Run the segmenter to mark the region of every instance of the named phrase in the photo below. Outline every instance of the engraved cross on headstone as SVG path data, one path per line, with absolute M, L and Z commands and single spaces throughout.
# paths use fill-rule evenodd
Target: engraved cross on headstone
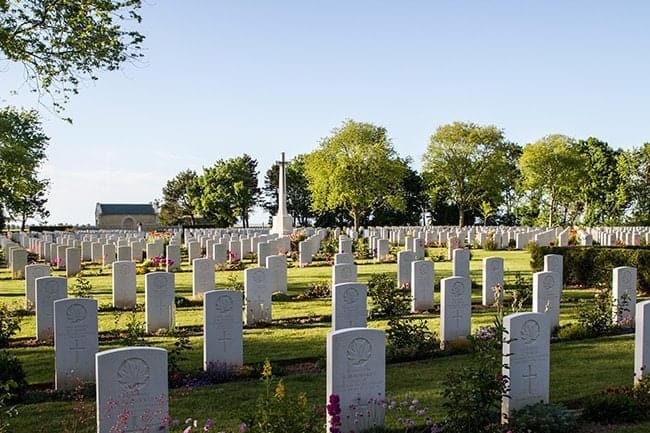
M 222 343 L 223 343 L 223 351 L 226 352 L 227 350 L 227 342 L 231 341 L 233 339 L 227 337 L 227 332 L 226 330 L 222 330 L 222 337 L 216 339 L 218 340 L 215 341 Z
M 88 349 L 85 347 L 81 347 L 79 344 L 80 339 L 75 339 L 75 345 L 70 347 L 69 349 L 71 352 L 72 350 L 75 355 L 75 363 L 79 363 L 79 351 Z
M 532 387 L 533 382 L 537 377 L 537 375 L 532 373 L 532 365 L 528 364 L 528 373 L 523 375 L 522 378 L 523 378 L 528 381 L 528 392 L 531 396 L 533 392 Z
M 460 327 L 460 320 L 464 317 L 460 314 L 460 310 L 455 310 L 455 314 L 450 318 L 455 319 L 456 319 L 456 326 L 459 327 Z

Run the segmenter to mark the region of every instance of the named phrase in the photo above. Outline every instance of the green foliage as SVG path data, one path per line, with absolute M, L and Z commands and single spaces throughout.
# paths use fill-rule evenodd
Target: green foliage
M 78 276 L 72 286 L 72 293 L 75 297 L 80 298 L 89 298 L 91 293 L 92 287 L 92 283 L 87 279 L 81 276 Z
M 324 421 L 324 411 L 310 404 L 305 393 L 300 393 L 295 396 L 288 395 L 283 380 L 275 381 L 273 377 L 270 363 L 267 358 L 264 364 L 262 372 L 262 380 L 264 384 L 264 391 L 258 398 L 253 413 L 244 421 L 247 427 L 246 431 L 252 433 L 283 433 L 290 432 L 301 433 L 322 432 Z
M 6 350 L 0 350 L 0 387 L 2 387 L 7 395 L 6 400 L 7 402 L 16 401 L 23 397 L 27 389 L 27 384 L 26 375 L 19 359 Z
M 248 155 L 244 155 L 226 160 L 219 160 L 211 167 L 205 168 L 203 173 L 198 179 L 199 190 L 197 189 L 198 195 L 192 197 L 191 201 L 196 210 L 212 223 L 225 227 L 234 225 L 239 216 L 243 227 L 248 227 L 248 220 L 249 212 L 256 203 L 260 192 L 258 185 L 257 161 Z
M 546 404 L 540 403 L 531 406 L 527 406 L 515 412 L 508 420 L 508 428 L 515 432 L 555 433 L 566 433 L 573 432 L 577 425 L 576 415 L 561 404 Z
M 320 282 L 312 282 L 308 288 L 301 294 L 296 297 L 300 300 L 314 299 L 329 298 L 331 295 L 330 283 L 326 281 L 322 281 Z
M 0 303 L 0 347 L 4 347 L 8 346 L 9 339 L 21 329 L 20 327 L 21 317 L 15 314 L 15 312 L 11 311 L 7 305 L 3 303 Z
M 593 335 L 585 326 L 577 323 L 570 323 L 557 328 L 557 332 L 556 337 L 560 340 L 579 340 L 589 338 L 591 338 Z
M 630 393 L 619 389 L 617 390 L 610 390 L 606 393 L 586 398 L 583 402 L 583 407 L 582 418 L 586 420 L 603 423 L 608 423 L 629 422 L 639 420 L 646 416 L 633 397 Z
M 512 300 L 511 309 L 513 313 L 521 312 L 524 308 L 532 305 L 532 282 L 528 281 L 522 276 L 520 272 L 515 272 L 515 279 L 514 283 L 510 283 L 505 286 L 505 290 L 510 292 Z
M 139 320 L 137 312 L 142 308 L 136 308 L 128 313 L 127 321 L 125 327 L 125 331 L 122 337 L 122 346 L 146 346 L 147 344 L 145 337 L 146 328 L 144 322 Z M 116 317 L 115 322 L 119 321 L 121 314 L 120 312 Z
M 613 268 L 621 266 L 629 266 L 637 268 L 637 279 L 638 287 L 641 291 L 646 293 L 650 292 L 650 248 L 644 247 L 602 247 L 598 246 L 590 247 L 540 247 L 534 244 L 530 246 L 531 258 L 531 268 L 535 273 L 543 268 L 543 257 L 547 254 L 559 254 L 563 256 L 564 270 L 564 281 L 566 285 L 589 287 L 596 287 L 609 286 L 611 282 L 611 273 Z
M 15 406 L 8 406 L 9 399 L 11 398 L 11 392 L 15 385 L 13 381 L 10 381 L 6 383 L 0 383 L 0 433 L 9 433 L 11 425 L 9 421 L 10 418 L 15 417 L 18 413 Z
M 38 178 L 38 171 L 42 163 L 46 158 L 45 150 L 49 139 L 43 132 L 41 122 L 38 114 L 35 110 L 27 111 L 19 110 L 9 107 L 0 110 L 0 207 L 5 207 L 11 217 L 21 221 L 21 229 L 24 230 L 26 221 L 29 217 L 36 216 L 47 218 L 50 214 L 44 207 L 46 201 L 45 194 L 50 180 Z M 0 49 L 1 41 L 2 18 L 0 16 Z
M 625 181 L 620 184 L 617 192 L 621 200 L 627 203 L 629 207 L 627 214 L 627 223 L 631 225 L 650 225 L 650 143 L 644 143 L 641 147 L 629 150 L 618 155 L 617 166 L 620 176 Z
M 522 186 L 529 191 L 539 191 L 541 195 L 534 197 L 539 200 L 539 204 L 546 206 L 548 218 L 546 223 L 550 228 L 559 222 L 557 215 L 559 205 L 574 212 L 574 218 L 577 217 L 577 208 L 570 208 L 577 203 L 581 185 L 584 185 L 586 177 L 585 168 L 587 160 L 578 150 L 575 142 L 572 138 L 557 134 L 544 137 L 534 143 L 526 145 L 519 160 L 522 178 Z M 541 220 L 538 224 L 545 224 Z
M 502 203 L 502 195 L 514 181 L 517 171 L 514 159 L 519 155 L 518 147 L 505 141 L 503 131 L 494 126 L 481 126 L 471 123 L 455 122 L 451 124 L 440 126 L 432 136 L 423 160 L 423 175 L 429 186 L 429 192 L 432 202 L 442 199 L 457 206 L 459 213 L 458 225 L 464 225 L 466 212 L 480 206 L 481 202 L 486 201 L 496 204 Z
M 305 173 L 313 201 L 312 207 L 315 212 L 335 211 L 341 208 L 346 210 L 353 220 L 354 229 L 358 229 L 361 219 L 372 211 L 381 202 L 393 208 L 402 209 L 404 204 L 401 188 L 404 175 L 404 165 L 395 152 L 384 128 L 370 124 L 346 120 L 341 127 L 333 130 L 331 135 L 323 139 L 318 149 L 305 156 Z
M 594 296 L 594 302 L 587 302 L 581 299 L 578 308 L 578 323 L 593 337 L 604 335 L 608 334 L 613 327 L 612 312 L 612 304 L 613 304 L 611 291 L 607 289 L 600 289 Z
M 377 319 L 384 318 L 388 319 L 397 318 L 408 314 L 410 306 L 409 307 L 410 296 L 402 289 L 397 287 L 396 279 L 393 274 L 387 273 L 382 273 L 378 274 L 373 274 L 370 278 L 368 284 L 368 295 L 372 300 L 372 307 L 369 316 L 372 319 Z
M 410 318 L 398 318 L 389 319 L 386 332 L 387 342 L 387 359 L 394 361 L 421 359 L 428 358 L 435 354 L 439 348 L 440 342 L 436 337 L 429 329 L 426 320 Z
M 188 219 L 192 225 L 196 224 L 195 214 L 196 214 L 192 199 L 200 195 L 198 183 L 198 177 L 195 171 L 191 170 L 184 170 L 167 182 L 162 191 L 163 197 L 159 218 L 162 225 L 175 225 L 185 223 Z
M 22 63 L 30 80 L 32 90 L 36 92 L 46 92 L 52 96 L 54 109 L 59 112 L 63 107 L 58 98 L 62 98 L 64 104 L 71 94 L 76 94 L 82 82 L 87 79 L 96 80 L 98 70 L 116 70 L 124 63 L 141 57 L 141 46 L 144 36 L 127 27 L 142 20 L 137 10 L 141 7 L 141 0 L 78 0 L 71 2 L 58 2 L 54 5 L 48 0 L 25 0 L 21 1 L 0 1 L 0 49 L 4 58 L 10 61 Z
M 180 372 L 180 363 L 187 360 L 188 356 L 187 352 L 192 348 L 189 336 L 189 331 L 186 329 L 176 327 L 171 334 L 175 337 L 174 346 L 168 353 L 168 370 L 170 374 Z
M 476 351 L 471 365 L 458 369 L 452 369 L 444 380 L 442 395 L 444 399 L 443 406 L 446 411 L 444 423 L 444 431 L 448 433 L 463 433 L 477 431 L 493 431 L 500 422 L 500 416 L 501 400 L 507 385 L 507 379 L 501 375 L 501 351 L 495 350 L 494 344 L 486 340 L 475 339 L 471 342 Z

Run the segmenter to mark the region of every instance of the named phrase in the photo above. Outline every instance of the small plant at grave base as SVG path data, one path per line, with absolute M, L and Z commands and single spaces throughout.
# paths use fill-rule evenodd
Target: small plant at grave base
M 594 302 L 587 302 L 581 299 L 577 308 L 578 324 L 585 329 L 590 336 L 595 337 L 605 335 L 611 332 L 613 326 L 612 315 L 612 300 L 610 291 L 605 288 L 601 288 L 594 296 Z
M 15 406 L 8 406 L 8 401 L 11 396 L 11 390 L 14 385 L 11 381 L 7 383 L 0 383 L 0 433 L 9 433 L 11 425 L 10 423 L 10 419 L 17 416 L 18 412 Z
M 169 423 L 170 433 L 176 432 L 189 433 L 193 431 L 203 431 L 203 432 L 215 430 L 216 431 L 215 425 L 213 420 L 208 418 L 205 422 L 202 422 L 197 419 L 188 418 L 182 423 L 178 420 L 174 420 Z M 220 433 L 224 433 L 223 431 L 219 430 Z
M 8 346 L 10 338 L 17 333 L 21 329 L 20 324 L 22 317 L 17 315 L 15 311 L 10 310 L 6 304 L 0 302 L 0 347 L 4 347 Z
M 258 398 L 254 411 L 240 426 L 240 432 L 259 433 L 303 433 L 322 432 L 324 410 L 318 406 L 310 405 L 306 394 L 300 393 L 291 399 L 282 380 L 276 382 L 273 378 L 271 365 L 267 358 L 264 363 L 262 371 L 262 380 L 264 384 L 264 390 Z
M 87 404 L 85 400 L 85 395 L 86 389 L 81 381 L 78 379 L 72 394 L 72 398 L 74 402 L 73 412 L 71 420 L 64 420 L 62 427 L 62 433 L 75 433 L 87 430 L 87 426 L 94 422 L 95 408 L 94 404 Z
M 422 359 L 430 357 L 435 354 L 439 347 L 440 343 L 436 336 L 429 329 L 426 320 L 396 317 L 389 320 L 386 332 L 387 340 L 387 358 L 393 361 Z
M 173 266 L 174 262 L 172 259 L 166 259 L 165 257 L 159 256 L 161 257 L 153 257 L 152 261 L 153 266 L 155 266 L 156 270 L 163 270 L 167 268 L 165 267 L 169 267 Z
M 574 412 L 570 411 L 562 404 L 549 404 L 540 403 L 527 406 L 513 413 L 508 420 L 508 428 L 514 432 L 556 433 L 569 433 L 574 431 L 577 425 L 577 421 Z
M 387 398 L 384 405 L 390 415 L 397 417 L 397 421 L 403 428 L 403 433 L 438 433 L 442 431 L 439 426 L 433 423 L 432 419 L 428 416 L 429 408 L 421 406 L 421 402 L 416 398 L 412 398 L 407 395 L 401 402 L 391 398 Z
M 225 284 L 233 290 L 237 290 L 243 292 L 245 287 L 243 281 L 240 281 L 235 273 L 231 273 L 226 279 L 227 283 Z
M 511 286 L 507 287 L 511 292 L 512 299 L 511 310 L 514 313 L 520 312 L 532 304 L 532 285 L 527 282 L 518 271 L 515 275 L 515 282 Z
M 0 350 L 0 385 L 4 390 L 6 403 L 18 401 L 23 397 L 28 386 L 25 372 L 19 359 L 7 350 Z
M 443 407 L 448 411 L 444 423 L 444 433 L 462 433 L 479 430 L 483 432 L 499 431 L 501 401 L 508 385 L 508 378 L 502 375 L 502 354 L 500 348 L 503 332 L 502 321 L 503 309 L 501 301 L 497 303 L 497 315 L 492 326 L 481 328 L 473 335 L 468 337 L 474 355 L 471 365 L 463 368 L 451 371 L 443 382 Z
M 52 271 L 58 270 L 63 260 L 61 259 L 63 258 L 56 257 L 58 258 L 51 259 L 50 262 L 50 266 Z
M 174 346 L 172 349 L 168 351 L 168 370 L 171 378 L 174 373 L 180 373 L 180 363 L 188 359 L 187 352 L 192 348 L 189 336 L 189 331 L 186 329 L 176 327 L 170 334 L 175 337 Z
M 390 273 L 372 274 L 368 284 L 368 296 L 372 297 L 373 306 L 369 314 L 370 318 L 393 318 L 406 315 L 409 311 L 409 304 L 410 298 L 407 293 L 402 289 L 397 288 L 396 280 Z
M 331 295 L 330 283 L 325 281 L 320 282 L 312 282 L 310 286 L 302 293 L 297 296 L 298 301 L 299 300 L 316 299 L 329 298 Z
M 147 344 L 145 338 L 144 339 L 146 329 L 144 322 L 138 319 L 138 311 L 142 311 L 142 307 L 137 307 L 128 313 L 124 336 L 121 343 L 125 346 L 146 346 Z M 116 324 L 119 319 L 121 315 L 116 317 Z
M 72 286 L 72 292 L 75 297 L 80 298 L 89 298 L 91 293 L 92 287 L 92 283 L 87 279 L 82 276 L 78 276 L 75 280 L 75 282 Z

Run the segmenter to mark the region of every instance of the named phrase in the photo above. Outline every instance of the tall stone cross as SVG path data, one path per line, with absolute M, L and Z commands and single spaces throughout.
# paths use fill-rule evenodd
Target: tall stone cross
M 293 230 L 293 218 L 288 213 L 286 203 L 287 199 L 286 188 L 286 166 L 288 163 L 285 159 L 285 154 L 283 151 L 281 161 L 275 161 L 279 166 L 278 193 L 278 209 L 277 213 L 273 218 L 273 225 L 271 233 L 278 234 L 280 237 L 291 234 Z

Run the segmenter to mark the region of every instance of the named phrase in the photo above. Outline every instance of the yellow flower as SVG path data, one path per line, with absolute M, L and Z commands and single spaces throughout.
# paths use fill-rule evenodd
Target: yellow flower
M 275 391 L 275 396 L 278 400 L 282 400 L 284 398 L 285 394 L 285 387 L 282 381 L 283 380 L 280 380 L 277 385 Z
M 269 378 L 272 374 L 272 370 L 270 362 L 267 357 L 264 363 L 262 373 L 262 377 L 265 378 Z
M 299 406 L 303 408 L 307 405 L 308 400 L 306 394 L 304 393 L 300 393 L 297 400 Z

